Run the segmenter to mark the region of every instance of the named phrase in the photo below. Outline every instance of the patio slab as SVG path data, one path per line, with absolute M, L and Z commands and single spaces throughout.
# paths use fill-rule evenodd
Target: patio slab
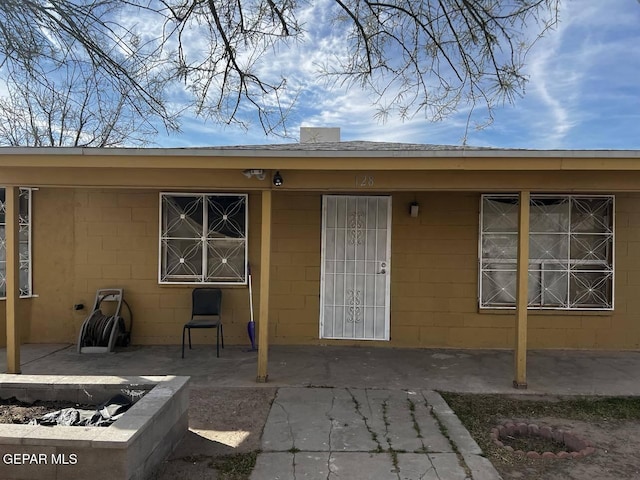
M 363 388 L 413 389 L 484 393 L 607 395 L 640 395 L 640 352 L 566 351 L 556 350 L 530 351 L 528 355 L 528 391 L 513 390 L 513 352 L 504 350 L 458 350 L 323 346 L 271 346 L 269 353 L 269 383 L 256 384 L 257 354 L 239 346 L 225 348 L 218 359 L 215 354 L 215 347 L 200 345 L 189 351 L 185 359 L 180 359 L 180 345 L 130 347 L 111 354 L 77 354 L 73 345 L 40 345 L 30 344 L 21 346 L 22 374 L 59 375 L 163 375 L 190 376 L 192 387 L 320 386 Z M 6 371 L 6 353 L 4 347 L 0 351 L 0 372 Z

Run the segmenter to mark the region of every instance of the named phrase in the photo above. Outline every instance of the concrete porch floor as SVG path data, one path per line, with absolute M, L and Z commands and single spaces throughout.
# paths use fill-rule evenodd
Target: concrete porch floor
M 640 395 L 640 352 L 560 351 L 556 350 L 530 351 L 528 358 L 528 387 L 526 391 L 513 389 L 513 355 L 511 351 L 497 350 L 452 350 L 322 346 L 272 346 L 269 352 L 269 386 L 324 386 L 362 388 L 417 389 L 485 393 L 533 393 L 619 395 Z M 125 348 L 111 354 L 77 354 L 74 345 L 55 344 L 29 344 L 21 346 L 21 369 L 24 374 L 83 375 L 191 375 L 191 386 L 210 387 L 253 387 L 263 385 L 255 382 L 257 367 L 257 353 L 248 351 L 246 347 L 228 347 L 221 351 L 220 359 L 215 357 L 215 346 L 197 345 L 180 359 L 180 346 L 137 346 Z M 0 372 L 6 372 L 6 349 L 0 349 Z

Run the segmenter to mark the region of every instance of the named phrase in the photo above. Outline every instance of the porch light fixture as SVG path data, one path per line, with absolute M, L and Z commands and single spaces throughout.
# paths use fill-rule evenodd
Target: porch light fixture
M 247 169 L 242 172 L 242 173 L 245 177 L 249 178 L 254 177 L 258 179 L 259 180 L 264 180 L 266 176 L 265 171 L 262 169 Z
M 418 217 L 419 211 L 419 204 L 415 201 L 410 204 L 410 210 L 409 212 L 411 217 L 416 218 Z
M 282 186 L 283 184 L 283 178 L 277 170 L 273 178 L 273 185 L 277 187 Z

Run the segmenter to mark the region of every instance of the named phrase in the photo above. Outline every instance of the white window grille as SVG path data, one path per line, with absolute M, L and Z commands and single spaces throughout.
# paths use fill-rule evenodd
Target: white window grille
M 528 305 L 530 309 L 612 310 L 614 305 L 613 281 L 614 273 L 614 196 L 550 195 L 531 195 L 528 280 Z M 516 292 L 518 225 L 518 197 L 514 195 L 482 195 L 481 202 L 479 255 L 480 259 L 479 298 L 481 308 L 514 308 Z
M 31 197 L 31 188 L 20 188 L 19 195 L 19 216 L 18 220 L 19 226 L 19 287 L 20 297 L 28 297 L 32 296 L 32 237 L 31 220 L 32 216 Z M 0 186 L 0 298 L 6 298 L 6 221 L 5 188 Z
M 247 237 L 248 215 L 246 194 L 172 193 L 160 193 L 160 210 L 159 283 L 193 284 L 247 284 Z

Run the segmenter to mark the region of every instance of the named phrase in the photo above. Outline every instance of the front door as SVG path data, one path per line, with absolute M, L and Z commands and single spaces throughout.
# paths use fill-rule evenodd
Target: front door
M 322 220 L 322 239 L 320 319 L 320 339 L 389 340 L 390 258 L 391 196 L 362 196 L 324 195 L 323 199 Z

